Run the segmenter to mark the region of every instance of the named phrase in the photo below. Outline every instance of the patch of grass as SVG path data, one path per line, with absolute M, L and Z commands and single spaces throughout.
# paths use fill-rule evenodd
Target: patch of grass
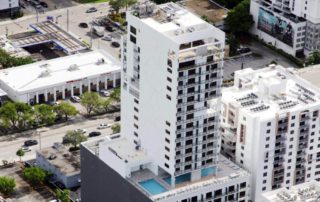
M 108 0 L 76 0 L 80 3 L 101 3 L 108 2 Z

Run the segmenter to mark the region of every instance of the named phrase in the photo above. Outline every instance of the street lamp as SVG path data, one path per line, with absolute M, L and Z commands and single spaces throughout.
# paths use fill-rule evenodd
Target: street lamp
M 38 134 L 39 139 L 39 143 L 40 151 L 42 147 L 41 146 L 41 134 L 39 130 L 37 128 L 36 130 L 37 135 Z

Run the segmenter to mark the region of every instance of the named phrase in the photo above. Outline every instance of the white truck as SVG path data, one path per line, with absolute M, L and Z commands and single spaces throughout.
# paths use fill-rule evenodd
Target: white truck
M 93 29 L 93 33 L 100 37 L 103 37 L 104 36 L 105 28 L 102 26 L 94 26 Z

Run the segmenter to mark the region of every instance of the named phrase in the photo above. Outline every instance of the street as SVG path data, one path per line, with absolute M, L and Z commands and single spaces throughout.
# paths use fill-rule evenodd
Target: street
M 77 120 L 74 124 L 66 125 L 61 127 L 58 125 L 54 125 L 50 127 L 46 127 L 38 129 L 39 136 L 35 130 L 23 132 L 26 134 L 21 137 L 14 138 L 15 134 L 6 136 L 0 137 L 0 163 L 2 160 L 6 160 L 10 162 L 19 160 L 18 156 L 16 156 L 16 151 L 23 146 L 25 140 L 34 139 L 38 141 L 38 145 L 32 146 L 30 147 L 31 151 L 30 152 L 26 152 L 24 157 L 22 157 L 22 160 L 29 160 L 35 158 L 35 151 L 41 148 L 51 147 L 55 142 L 62 142 L 62 138 L 66 133 L 67 131 L 77 129 L 86 129 L 87 131 L 86 135 L 93 131 L 100 131 L 104 137 L 111 134 L 112 132 L 111 128 L 103 129 L 98 130 L 97 128 L 99 124 L 104 123 L 113 124 L 113 120 L 104 116 L 102 118 L 98 118 L 93 120 L 89 119 L 81 121 Z
M 100 3 L 98 4 L 80 4 L 72 7 L 66 8 L 50 11 L 43 13 L 39 13 L 38 17 L 37 19 L 37 15 L 30 15 L 14 20 L 9 20 L 0 22 L 0 35 L 4 35 L 6 34 L 10 35 L 28 31 L 31 31 L 30 24 L 40 22 L 46 20 L 47 16 L 53 16 L 55 22 L 64 29 L 69 28 L 69 32 L 74 35 L 81 40 L 86 42 L 90 44 L 90 24 L 95 18 L 108 15 L 109 9 L 109 5 L 106 3 Z M 119 48 L 115 48 L 111 46 L 111 42 L 104 41 L 94 35 L 92 38 L 93 49 L 101 49 L 105 51 L 114 57 L 119 59 Z M 94 6 L 99 10 L 96 12 L 90 13 L 86 13 L 87 9 Z M 89 23 L 89 28 L 80 28 L 78 24 L 82 22 Z M 69 26 L 67 24 L 68 19 L 67 15 L 69 9 Z M 107 30 L 105 34 L 108 34 Z

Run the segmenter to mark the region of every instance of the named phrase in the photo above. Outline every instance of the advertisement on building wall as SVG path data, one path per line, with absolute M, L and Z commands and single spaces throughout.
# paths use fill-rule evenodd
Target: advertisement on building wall
M 294 31 L 292 25 L 287 21 L 278 16 L 275 15 L 271 12 L 264 9 L 260 7 L 259 9 L 258 20 L 258 29 L 276 38 L 286 44 L 292 47 L 293 47 L 294 37 Z

